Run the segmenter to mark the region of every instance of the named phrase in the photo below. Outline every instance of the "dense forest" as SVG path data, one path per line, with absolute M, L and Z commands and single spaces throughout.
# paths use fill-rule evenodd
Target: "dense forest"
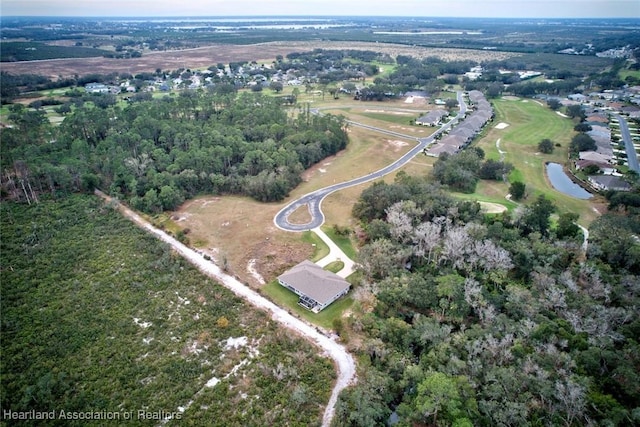
M 42 110 L 31 110 L 18 105 L 12 106 L 10 118 L 17 126 L 3 130 L 2 158 L 3 182 L 3 196 L 28 200 L 42 193 L 54 194 L 92 189 L 98 185 L 113 195 L 128 201 L 132 207 L 149 212 L 173 209 L 185 200 L 199 193 L 227 193 L 248 195 L 260 201 L 282 200 L 299 182 L 302 171 L 320 160 L 345 148 L 348 141 L 345 120 L 331 115 L 312 115 L 308 108 L 284 108 L 281 99 L 249 93 L 245 94 L 185 91 L 177 95 L 120 105 L 112 95 L 92 96 L 89 103 L 83 98 L 73 107 L 59 127 L 52 127 Z
M 102 426 L 107 425 L 158 426 L 164 417 L 144 419 L 137 414 L 140 409 L 150 414 L 175 414 L 168 425 L 219 426 L 270 425 L 320 425 L 323 403 L 327 402 L 335 374 L 331 361 L 320 356 L 310 343 L 297 337 L 208 278 L 166 246 L 94 196 L 75 194 L 56 200 L 42 198 L 38 204 L 4 202 L 0 206 L 0 230 L 2 351 L 0 355 L 0 398 L 3 412 L 56 411 L 55 420 L 8 421 L 4 412 L 2 425 Z M 79 413 L 102 413 L 133 414 L 128 420 L 61 420 L 60 411 Z
M 377 183 L 364 191 L 352 212 L 361 222 L 365 239 L 358 258 L 365 280 L 358 293 L 359 306 L 342 326 L 341 336 L 358 356 L 361 368 L 358 385 L 341 393 L 334 425 L 364 426 L 383 425 L 390 421 L 399 425 L 508 426 L 577 425 L 632 425 L 640 423 L 640 347 L 637 340 L 640 335 L 640 248 L 634 238 L 640 231 L 640 212 L 636 195 L 610 195 L 610 212 L 592 223 L 586 252 L 581 231 L 574 223 L 575 217 L 561 211 L 543 196 L 510 214 L 482 216 L 476 203 L 456 200 L 426 178 L 400 174 L 394 184 Z M 554 212 L 561 217 L 552 221 Z

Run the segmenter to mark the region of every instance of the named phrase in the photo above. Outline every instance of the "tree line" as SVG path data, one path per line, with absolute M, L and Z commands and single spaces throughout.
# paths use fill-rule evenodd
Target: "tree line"
M 500 425 L 632 425 L 640 421 L 636 408 L 640 393 L 638 331 L 640 320 L 637 312 L 640 250 L 632 235 L 638 233 L 638 201 L 631 195 L 609 197 L 612 211 L 592 224 L 588 250 L 583 252 L 581 231 L 574 223 L 576 217 L 560 211 L 560 220 L 553 225 L 551 215 L 559 209 L 542 195 L 518 212 L 483 216 L 477 203 L 454 199 L 424 177 L 413 177 L 401 173 L 393 184 L 376 183 L 363 192 L 352 213 L 361 223 L 359 265 L 364 278 L 356 292 L 357 304 L 353 314 L 342 322 L 342 337 L 359 358 L 361 368 L 358 384 L 342 392 L 337 406 L 336 425 L 364 426 L 387 424 L 392 418 L 398 426 L 421 425 L 489 426 Z M 348 340 L 352 334 L 358 334 L 358 340 Z
M 3 196 L 25 199 L 29 196 L 45 193 L 58 194 L 92 189 L 98 185 L 115 196 L 129 201 L 134 208 L 152 212 L 175 208 L 184 200 L 201 193 L 218 194 L 226 193 L 247 195 L 261 201 L 282 200 L 300 181 L 300 173 L 306 168 L 346 147 L 348 140 L 345 121 L 339 116 L 311 114 L 308 108 L 286 109 L 280 100 L 251 93 L 240 95 L 185 91 L 178 95 L 136 102 L 126 105 L 85 101 L 68 115 L 58 128 L 50 126 L 43 112 L 16 107 L 11 115 L 16 127 L 3 131 L 2 158 L 3 180 Z

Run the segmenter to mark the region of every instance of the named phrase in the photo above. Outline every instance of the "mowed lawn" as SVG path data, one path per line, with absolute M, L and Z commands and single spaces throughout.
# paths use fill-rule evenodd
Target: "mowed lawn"
M 504 99 L 492 100 L 496 116 L 485 136 L 476 144 L 486 152 L 486 158 L 499 160 L 500 156 L 499 149 L 503 151 L 505 161 L 514 165 L 515 169 L 510 176 L 510 181 L 520 180 L 526 184 L 528 197 L 524 202 L 532 202 L 538 195 L 543 194 L 554 201 L 560 212 L 574 212 L 580 215 L 579 223 L 586 225 L 592 222 L 598 215 L 593 206 L 599 202 L 599 196 L 588 201 L 576 199 L 556 191 L 546 179 L 545 162 L 567 163 L 568 149 L 571 139 L 575 134 L 573 128 L 575 124 L 571 119 L 563 117 L 538 101 L 523 99 Z M 481 181 L 477 189 L 478 194 L 493 199 L 503 197 L 508 193 L 508 183 Z M 543 154 L 538 151 L 538 143 L 546 137 L 561 147 L 555 147 L 553 154 Z M 508 124 L 506 128 L 500 129 L 495 126 L 501 123 Z M 498 150 L 497 141 L 500 141 Z
M 406 104 L 400 101 L 370 102 L 361 102 L 350 100 L 352 101 L 338 101 L 337 105 L 331 104 L 330 108 L 326 107 L 322 108 L 322 113 L 330 113 L 336 115 L 343 115 L 349 120 L 382 129 L 400 133 L 411 137 L 422 138 L 430 136 L 435 130 L 434 128 L 416 125 L 412 122 L 427 112 L 434 109 L 434 105 L 426 105 Z
M 287 309 L 290 313 L 311 323 L 328 330 L 332 330 L 334 319 L 341 318 L 346 311 L 351 307 L 354 301 L 350 294 L 339 299 L 320 312 L 314 313 L 304 308 L 298 304 L 299 296 L 279 284 L 276 279 L 261 287 L 260 292 L 268 297 L 278 305 Z

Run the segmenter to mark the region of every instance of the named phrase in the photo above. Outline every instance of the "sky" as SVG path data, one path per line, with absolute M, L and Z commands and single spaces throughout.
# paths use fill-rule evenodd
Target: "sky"
M 332 0 L 63 0 L 1 0 L 0 7 L 0 16 L 92 16 L 129 17 L 142 16 L 146 17 L 179 16 L 276 16 L 291 15 L 314 16 L 397 16 L 443 17 L 488 17 L 569 18 L 600 18 L 623 17 L 640 18 L 640 0 L 376 0 L 354 1 Z

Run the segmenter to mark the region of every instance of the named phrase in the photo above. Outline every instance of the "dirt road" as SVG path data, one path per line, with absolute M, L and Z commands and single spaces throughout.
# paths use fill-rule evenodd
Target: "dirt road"
M 168 244 L 177 252 L 207 275 L 211 277 L 243 299 L 258 308 L 268 311 L 274 320 L 278 321 L 286 327 L 296 331 L 322 349 L 336 364 L 338 375 L 323 417 L 323 426 L 329 426 L 334 415 L 338 394 L 345 388 L 356 381 L 355 361 L 351 355 L 344 347 L 321 333 L 314 327 L 295 317 L 232 277 L 226 274 L 213 262 L 205 260 L 202 255 L 181 243 L 161 230 L 154 227 L 133 211 L 118 203 L 119 210 L 126 216 L 137 224 Z M 116 202 L 100 191 L 96 190 L 97 195 L 108 201 Z

